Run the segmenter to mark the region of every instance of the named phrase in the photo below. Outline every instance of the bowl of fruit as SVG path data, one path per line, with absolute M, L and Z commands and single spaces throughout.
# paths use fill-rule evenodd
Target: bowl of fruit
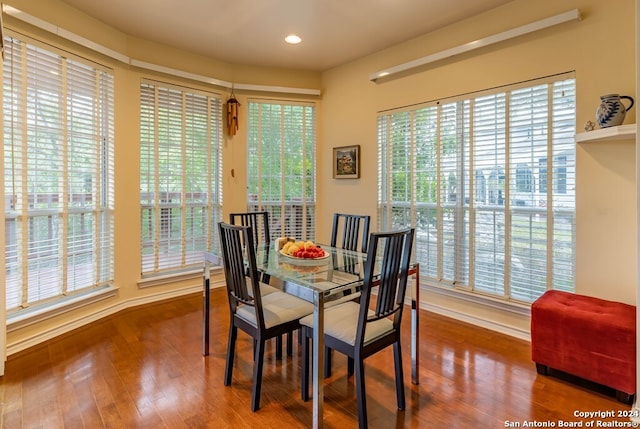
M 310 241 L 296 241 L 289 238 L 286 240 L 278 240 L 279 255 L 284 258 L 284 262 L 301 265 L 319 265 L 326 262 L 331 254 L 326 252 L 318 245 Z

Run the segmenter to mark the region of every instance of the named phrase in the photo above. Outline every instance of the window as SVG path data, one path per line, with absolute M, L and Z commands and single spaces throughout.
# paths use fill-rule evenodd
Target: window
M 541 193 L 546 193 L 547 191 L 547 161 L 546 157 L 542 157 L 538 162 L 539 162 L 539 189 Z
M 554 190 L 556 194 L 567 194 L 567 156 L 556 156 L 554 159 L 555 163 L 554 167 L 555 185 L 555 190 Z
M 140 168 L 141 236 L 142 276 L 186 270 L 202 266 L 202 251 L 216 248 L 217 238 L 215 226 L 221 219 L 222 130 L 221 101 L 219 96 L 160 83 L 147 81 L 141 84 Z
M 6 36 L 4 46 L 6 56 L 3 77 L 4 101 L 4 146 L 6 257 L 6 309 L 10 311 L 39 304 L 46 306 L 65 296 L 75 295 L 113 284 L 113 182 L 113 71 L 57 51 L 50 47 L 44 48 L 34 42 Z
M 535 186 L 533 178 L 532 168 L 526 164 L 519 164 L 516 169 L 516 192 L 524 192 L 530 194 L 536 191 L 532 188 Z
M 531 302 L 548 289 L 573 290 L 575 251 L 575 79 L 569 75 L 562 75 L 464 98 L 441 101 L 406 110 L 386 112 L 378 116 L 379 188 L 378 202 L 380 230 L 410 226 L 416 227 L 416 257 L 424 273 L 432 283 L 517 302 Z
M 270 230 L 273 236 L 286 236 L 309 240 L 315 240 L 315 113 L 315 108 L 312 104 L 304 103 L 264 101 L 251 100 L 248 107 L 248 211 L 264 210 L 270 213 Z

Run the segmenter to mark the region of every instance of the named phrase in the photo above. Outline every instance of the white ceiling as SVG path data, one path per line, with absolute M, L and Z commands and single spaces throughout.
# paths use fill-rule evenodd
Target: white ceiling
M 315 71 L 323 71 L 426 33 L 506 3 L 512 0 L 226 0 L 62 0 L 68 4 L 129 35 L 158 42 L 234 64 L 279 67 Z M 297 33 L 304 41 L 298 45 L 287 45 L 283 39 L 288 33 Z

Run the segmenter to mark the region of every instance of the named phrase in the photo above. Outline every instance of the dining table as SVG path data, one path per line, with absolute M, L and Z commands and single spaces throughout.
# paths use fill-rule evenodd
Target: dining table
M 286 292 L 313 303 L 313 318 L 315 330 L 313 330 L 312 379 L 313 415 L 312 428 L 323 428 L 324 398 L 324 314 L 325 306 L 334 305 L 337 300 L 350 299 L 362 284 L 367 253 L 348 250 L 337 247 L 320 244 L 325 253 L 323 257 L 312 259 L 296 258 L 285 254 L 273 243 L 257 246 L 256 253 L 257 270 L 270 277 L 272 284 Z M 408 282 L 407 297 L 410 301 L 411 313 L 411 384 L 418 384 L 419 342 L 419 263 L 413 262 L 410 267 L 409 276 L 413 281 Z M 220 253 L 215 251 L 205 251 L 204 256 L 203 295 L 203 356 L 209 356 L 210 282 L 210 273 L 213 266 L 222 266 Z

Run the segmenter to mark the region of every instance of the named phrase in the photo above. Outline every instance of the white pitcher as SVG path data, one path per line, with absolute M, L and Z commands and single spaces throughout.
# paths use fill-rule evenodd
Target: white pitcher
M 627 96 L 621 96 L 618 94 L 609 94 L 601 96 L 601 103 L 596 112 L 596 119 L 601 128 L 616 126 L 622 124 L 625 118 L 626 112 L 632 108 L 634 104 L 634 98 Z M 627 108 L 622 102 L 622 99 L 627 99 L 630 103 Z

